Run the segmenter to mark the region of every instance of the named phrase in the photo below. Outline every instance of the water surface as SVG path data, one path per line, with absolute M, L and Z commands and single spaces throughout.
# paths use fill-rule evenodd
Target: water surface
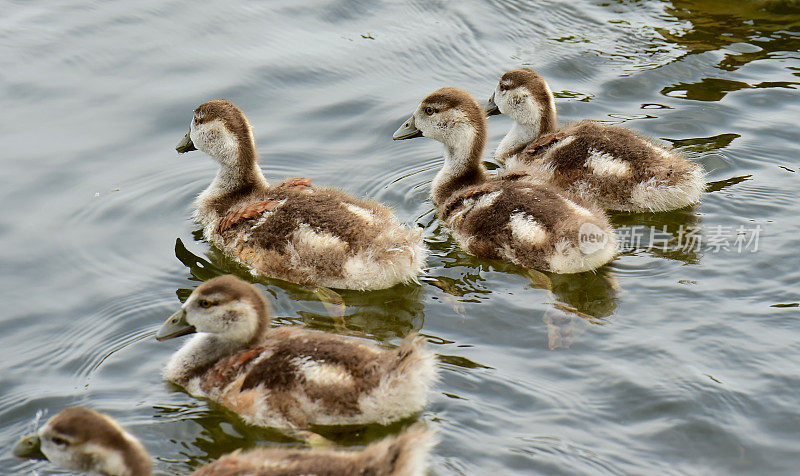
M 198 2 L 150 1 L 127 5 L 99 2 L 5 3 L 0 21 L 0 144 L 0 255 L 2 387 L 0 393 L 0 467 L 3 474 L 53 473 L 52 465 L 16 461 L 9 452 L 16 439 L 67 405 L 84 405 L 111 414 L 145 442 L 161 474 L 182 474 L 235 448 L 260 444 L 293 444 L 271 431 L 246 426 L 224 410 L 191 397 L 162 381 L 159 370 L 181 342 L 156 343 L 152 333 L 200 281 L 224 272 L 243 272 L 202 241 L 189 217 L 192 198 L 210 182 L 215 165 L 200 152 L 179 156 L 172 150 L 187 128 L 193 107 L 211 98 L 229 98 L 243 109 L 253 123 L 267 178 L 306 177 L 390 204 L 404 221 L 422 226 L 432 254 L 423 284 L 370 293 L 345 292 L 347 332 L 391 344 L 415 329 L 426 335 L 441 358 L 441 377 L 421 418 L 440 435 L 431 464 L 433 474 L 624 474 L 793 473 L 800 462 L 797 446 L 800 423 L 797 226 L 800 9 L 795 1 L 603 1 L 534 2 Z M 426 193 L 443 157 L 440 144 L 426 138 L 394 143 L 390 135 L 428 93 L 447 84 L 464 88 L 483 101 L 504 71 L 525 64 L 550 80 L 562 122 L 588 118 L 624 125 L 677 147 L 708 170 L 709 190 L 699 207 L 662 214 L 614 214 L 621 236 L 653 228 L 678 243 L 684 230 L 697 229 L 704 241 L 699 249 L 652 246 L 648 234 L 595 275 L 547 276 L 465 256 L 437 223 Z M 264 280 L 280 324 L 302 324 L 333 331 L 337 325 L 308 291 L 285 283 Z M 362 445 L 400 430 L 410 421 L 387 427 L 324 430 L 341 445 Z M 745 233 L 760 227 L 758 249 L 733 247 L 739 226 Z M 495 146 L 511 124 L 506 117 L 491 118 L 489 147 Z M 729 250 L 706 246 L 714 236 L 728 237 Z

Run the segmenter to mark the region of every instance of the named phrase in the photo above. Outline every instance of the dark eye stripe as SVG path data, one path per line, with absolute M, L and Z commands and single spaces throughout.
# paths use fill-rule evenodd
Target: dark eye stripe
M 56 436 L 51 438 L 51 441 L 55 444 L 59 446 L 64 446 L 68 445 L 69 442 L 65 439 Z

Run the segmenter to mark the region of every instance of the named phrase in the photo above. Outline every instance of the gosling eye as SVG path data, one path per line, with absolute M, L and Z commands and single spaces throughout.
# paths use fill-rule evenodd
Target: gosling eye
M 66 439 L 59 437 L 56 436 L 51 438 L 51 440 L 55 445 L 60 446 L 67 446 L 70 444 L 69 443 Z
M 429 106 L 424 109 L 424 111 L 425 113 L 430 116 L 431 115 L 435 112 L 434 108 L 433 108 Z
M 203 299 L 202 299 L 198 301 L 198 304 L 203 308 L 207 308 L 211 307 L 212 303 L 210 301 Z

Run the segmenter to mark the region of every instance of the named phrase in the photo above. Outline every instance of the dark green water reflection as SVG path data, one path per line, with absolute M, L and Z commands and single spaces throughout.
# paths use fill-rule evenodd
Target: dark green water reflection
M 798 463 L 800 364 L 798 225 L 800 81 L 800 9 L 796 1 L 582 1 L 351 2 L 346 1 L 194 3 L 182 2 L 7 4 L 0 16 L 0 102 L 5 120 L 0 128 L 0 258 L 2 387 L 0 391 L 0 473 L 48 474 L 51 465 L 15 461 L 9 452 L 16 439 L 67 405 L 85 405 L 115 416 L 145 443 L 161 473 L 180 474 L 236 448 L 262 444 L 295 445 L 277 432 L 249 427 L 223 409 L 195 399 L 163 382 L 159 370 L 181 342 L 157 343 L 151 334 L 200 281 L 222 273 L 249 274 L 200 239 L 189 219 L 192 198 L 212 180 L 214 164 L 199 152 L 180 157 L 172 151 L 198 103 L 223 96 L 243 107 L 254 127 L 268 179 L 303 176 L 390 204 L 405 221 L 422 226 L 432 253 L 421 284 L 372 293 L 342 292 L 343 317 L 337 320 L 309 289 L 273 280 L 258 281 L 273 303 L 276 325 L 299 324 L 376 339 L 390 346 L 413 330 L 426 335 L 440 358 L 441 377 L 421 418 L 440 435 L 431 463 L 434 474 L 795 474 Z M 394 144 L 390 135 L 426 93 L 445 85 L 460 86 L 484 100 L 503 71 L 523 64 L 535 68 L 551 82 L 562 122 L 588 118 L 624 125 L 675 146 L 708 170 L 708 185 L 702 205 L 663 214 L 613 214 L 619 233 L 663 231 L 656 241 L 646 234 L 600 272 L 568 277 L 525 271 L 504 263 L 477 260 L 461 252 L 434 219 L 426 195 L 443 153 L 434 141 Z M 319 429 L 341 445 L 362 445 L 403 429 L 413 419 L 388 427 Z M 733 244 L 740 226 L 746 234 L 760 227 L 759 245 L 738 251 Z M 499 116 L 490 122 L 490 147 L 495 147 L 511 123 Z M 691 228 L 703 241 L 699 248 L 680 246 Z M 722 230 L 729 246 L 715 250 Z

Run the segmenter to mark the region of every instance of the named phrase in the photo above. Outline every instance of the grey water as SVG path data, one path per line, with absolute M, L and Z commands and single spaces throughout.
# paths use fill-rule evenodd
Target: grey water
M 506 1 L 349 1 L 199 2 L 151 0 L 140 2 L 2 2 L 0 20 L 0 474 L 55 473 L 48 463 L 16 460 L 9 452 L 16 440 L 68 405 L 84 405 L 112 415 L 145 443 L 159 474 L 183 474 L 238 447 L 296 444 L 271 431 L 248 426 L 229 413 L 163 382 L 159 371 L 181 342 L 156 343 L 152 333 L 200 281 L 221 273 L 246 273 L 203 241 L 190 217 L 192 198 L 210 182 L 216 166 L 200 152 L 179 156 L 172 149 L 187 129 L 193 108 L 211 98 L 228 98 L 242 108 L 253 124 L 265 173 L 271 182 L 299 175 L 389 204 L 405 222 L 422 227 L 432 253 L 422 283 L 376 292 L 342 294 L 347 306 L 344 327 L 304 288 L 271 279 L 258 282 L 271 299 L 278 322 L 364 336 L 390 345 L 414 330 L 426 335 L 440 358 L 441 377 L 421 418 L 439 435 L 431 460 L 431 474 L 793 474 L 800 465 L 800 268 L 797 213 L 800 161 L 800 5 L 795 1 L 644 0 Z M 620 257 L 597 273 L 572 276 L 547 275 L 466 256 L 437 222 L 426 194 L 443 156 L 440 144 L 426 138 L 393 143 L 390 136 L 426 94 L 442 86 L 459 86 L 485 101 L 503 72 L 522 65 L 534 68 L 551 82 L 562 123 L 587 118 L 623 125 L 676 147 L 708 170 L 708 190 L 699 206 L 670 213 L 612 215 L 624 245 Z M 357 447 L 401 430 L 414 419 L 386 427 L 324 429 L 325 435 L 344 447 Z M 492 117 L 489 150 L 511 125 L 506 117 Z

